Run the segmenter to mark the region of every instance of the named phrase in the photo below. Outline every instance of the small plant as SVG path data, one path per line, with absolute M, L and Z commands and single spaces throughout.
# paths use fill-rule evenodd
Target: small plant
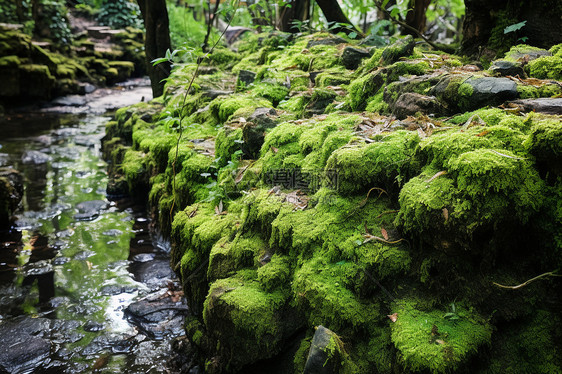
M 98 21 L 102 24 L 116 29 L 123 28 L 130 26 L 138 28 L 143 28 L 143 23 L 139 7 L 136 3 L 128 0 L 120 0 L 114 1 L 104 0 L 101 5 L 101 9 L 98 15 Z
M 450 321 L 456 321 L 460 320 L 460 316 L 457 313 L 455 304 L 454 302 L 450 304 L 451 308 L 451 311 L 445 314 L 444 317 L 446 319 Z
M 527 21 L 526 20 L 515 24 L 513 24 L 504 28 L 504 34 L 515 33 L 520 30 L 526 25 Z M 519 38 L 516 40 L 519 42 L 525 43 L 528 39 L 528 37 L 524 36 Z

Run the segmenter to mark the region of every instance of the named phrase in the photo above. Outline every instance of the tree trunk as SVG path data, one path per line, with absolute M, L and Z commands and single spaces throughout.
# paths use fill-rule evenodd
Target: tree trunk
M 430 4 L 431 0 L 410 0 L 410 9 L 407 13 L 405 22 L 413 28 L 417 30 L 421 33 L 425 30 L 426 24 L 426 11 Z M 418 36 L 416 33 L 405 28 L 404 32 L 418 38 Z
M 330 31 L 335 33 L 342 32 L 349 34 L 352 32 L 358 32 L 354 27 L 347 17 L 343 12 L 337 0 L 315 0 L 321 9 L 325 17 L 329 23 L 335 22 L 337 23 L 350 25 L 350 27 L 343 27 L 339 26 L 331 29 Z
M 162 96 L 164 89 L 164 80 L 169 76 L 171 67 L 170 63 L 166 62 L 153 66 L 151 61 L 165 56 L 167 50 L 171 48 L 169 29 L 169 22 L 165 0 L 137 0 L 143 17 L 146 32 L 145 37 L 145 51 L 147 64 L 147 68 L 151 82 L 152 89 L 154 97 Z
M 562 17 L 562 2 L 558 0 L 530 0 L 521 2 L 517 0 L 465 0 L 466 16 L 463 25 L 463 38 L 461 46 L 463 54 L 474 55 L 485 53 L 491 55 L 506 51 L 511 45 L 523 43 L 522 38 L 526 38 L 525 44 L 546 48 L 562 42 L 562 34 L 560 30 L 560 21 Z M 504 34 L 503 30 L 508 26 L 527 20 L 526 25 L 517 32 Z
M 285 6 L 281 11 L 278 28 L 284 32 L 290 32 L 295 33 L 300 32 L 299 27 L 296 27 L 293 23 L 294 20 L 301 21 L 305 21 L 310 19 L 309 8 L 310 10 L 310 0 L 293 0 L 289 3 L 291 7 Z

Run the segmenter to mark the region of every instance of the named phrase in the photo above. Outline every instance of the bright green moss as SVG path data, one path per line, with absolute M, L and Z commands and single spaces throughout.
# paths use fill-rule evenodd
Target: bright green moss
M 381 64 L 381 59 L 384 49 L 385 48 L 378 48 L 376 49 L 375 49 L 372 55 L 369 59 L 362 61 L 362 65 L 360 67 L 357 71 L 358 76 L 363 74 L 364 73 L 368 73 L 378 68 Z
M 399 61 L 388 67 L 388 75 L 387 82 L 397 81 L 400 76 L 411 75 L 422 75 L 426 73 L 429 68 L 429 64 L 424 61 Z
M 234 153 L 241 150 L 242 136 L 242 129 L 239 128 L 235 129 L 222 128 L 218 133 L 215 142 L 215 158 L 219 159 L 218 163 L 222 166 L 226 165 L 233 157 L 237 158 Z
M 562 57 L 554 56 L 547 56 L 538 58 L 529 62 L 528 67 L 530 74 L 530 76 L 541 79 L 547 79 L 562 80 Z
M 259 83 L 254 86 L 250 88 L 250 92 L 254 95 L 265 98 L 271 102 L 275 106 L 286 97 L 289 91 L 286 87 L 278 84 L 263 83 Z
M 379 141 L 368 144 L 360 144 L 338 149 L 331 155 L 327 162 L 326 169 L 336 171 L 338 175 L 338 193 L 344 195 L 364 191 L 373 187 L 390 188 L 408 179 L 419 167 L 415 158 L 417 152 L 419 140 L 417 133 L 404 131 L 399 131 L 384 137 Z
M 525 142 L 525 146 L 531 154 L 541 161 L 547 161 L 553 165 L 562 163 L 562 126 L 559 120 L 555 119 L 550 120 L 539 120 L 534 122 L 529 136 Z
M 479 109 L 471 112 L 467 112 L 456 116 L 450 119 L 449 122 L 460 125 L 464 124 L 472 117 L 473 121 L 476 121 L 480 119 L 489 125 L 496 125 L 503 118 L 507 115 L 506 112 L 501 109 L 497 108 L 486 108 L 482 109 Z
M 211 63 L 217 65 L 223 65 L 232 64 L 240 58 L 238 54 L 227 48 L 215 48 L 211 54 L 208 57 Z
M 444 373 L 456 370 L 462 365 L 466 363 L 469 358 L 477 353 L 480 347 L 490 344 L 492 332 L 492 328 L 487 321 L 471 308 L 463 307 L 457 304 L 454 318 L 446 318 L 446 311 L 438 310 L 424 311 L 416 309 L 413 303 L 406 300 L 400 300 L 394 305 L 393 310 L 398 316 L 396 322 L 391 324 L 391 337 L 392 341 L 399 352 L 400 358 L 405 369 L 415 371 L 430 371 L 436 373 Z
M 289 258 L 275 254 L 271 259 L 271 261 L 258 269 L 257 273 L 259 282 L 265 291 L 272 292 L 276 289 L 288 287 L 289 283 L 289 278 L 291 274 L 291 268 Z
M 330 69 L 327 71 L 322 72 L 317 75 L 315 79 L 315 83 L 316 87 L 339 86 L 343 84 L 349 84 L 351 80 L 350 74 L 343 68 L 339 69 Z
M 528 85 L 518 85 L 517 88 L 517 92 L 519 93 L 519 97 L 522 99 L 536 98 L 540 97 L 540 94 L 538 88 Z
M 378 71 L 376 72 L 370 73 L 351 82 L 348 88 L 348 101 L 352 110 L 357 111 L 363 110 L 367 105 L 369 97 L 373 96 L 380 90 L 384 83 L 384 74 Z
M 538 88 L 540 97 L 552 97 L 562 95 L 562 87 L 558 84 L 545 84 Z
M 388 105 L 384 100 L 384 92 L 385 91 L 381 90 L 369 100 L 367 105 L 364 111 L 377 113 L 381 114 L 386 113 L 390 110 Z
M 285 101 L 280 102 L 278 108 L 284 110 L 288 111 L 294 114 L 298 117 L 300 117 L 304 114 L 304 110 L 310 99 L 303 95 L 297 95 L 299 96 L 294 96 Z
M 519 62 L 518 60 L 523 58 L 527 55 L 532 56 L 546 55 L 548 54 L 546 50 L 539 48 L 523 44 L 519 44 L 511 47 L 508 52 L 506 52 L 504 59 L 508 61 L 515 62 Z
M 253 112 L 257 107 L 272 107 L 270 100 L 255 98 L 243 95 L 232 95 L 228 97 L 220 97 L 212 101 L 210 105 L 210 109 L 214 116 L 221 122 L 226 122 L 237 110 L 242 109 Z
M 324 259 L 316 257 L 304 263 L 300 269 L 296 271 L 292 285 L 293 292 L 295 296 L 297 307 L 301 308 L 308 316 L 309 325 L 314 326 L 322 324 L 332 330 L 339 331 L 345 328 L 366 328 L 380 317 L 376 311 L 380 308 L 377 304 L 359 298 L 349 289 L 350 283 L 350 276 L 357 271 L 356 266 L 349 262 L 341 264 L 329 264 Z
M 226 278 L 233 275 L 239 269 L 253 266 L 257 262 L 260 255 L 264 253 L 267 245 L 257 234 L 250 236 L 238 236 L 230 242 L 227 237 L 223 237 L 214 244 L 209 255 L 209 264 L 207 272 L 207 279 L 212 280 Z M 270 292 L 273 289 L 265 289 Z M 258 268 L 258 279 L 260 274 Z

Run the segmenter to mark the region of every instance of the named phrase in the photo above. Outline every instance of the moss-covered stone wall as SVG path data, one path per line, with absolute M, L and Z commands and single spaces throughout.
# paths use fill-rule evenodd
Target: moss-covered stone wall
M 188 96 L 183 95 L 195 66 L 177 66 L 162 98 L 117 111 L 116 120 L 108 124 L 104 147 L 113 175 L 111 194 L 129 193 L 147 201 L 154 220 L 172 242 L 171 264 L 180 276 L 192 315 L 186 323 L 186 331 L 208 372 L 242 372 L 247 365 L 279 355 L 290 355 L 294 372 L 303 372 L 315 327 L 322 324 L 334 333 L 326 347 L 332 371 L 357 373 L 446 372 L 557 372 L 561 370 L 559 344 L 562 334 L 559 309 L 561 289 L 559 274 L 562 244 L 561 116 L 522 112 L 519 107 L 503 102 L 518 99 L 530 86 L 546 97 L 560 94 L 543 88 L 561 83 L 516 60 L 530 77 L 493 77 L 458 57 L 414 47 L 409 38 L 385 49 L 374 49 L 355 71 L 343 67 L 342 51 L 351 44 L 321 33 L 297 38 L 275 33 L 255 35 L 240 43 L 238 55 L 218 49 L 208 63 L 221 69 L 203 68 Z M 254 82 L 241 84 L 237 73 L 252 70 Z M 555 47 L 534 61 L 546 61 L 561 50 Z M 510 289 L 536 276 L 554 271 L 524 286 Z

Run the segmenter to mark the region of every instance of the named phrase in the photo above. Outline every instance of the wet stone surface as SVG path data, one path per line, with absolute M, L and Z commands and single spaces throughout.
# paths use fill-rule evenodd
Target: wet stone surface
M 52 107 L 46 111 L 10 114 L 2 119 L 3 136 L 0 142 L 3 165 L 11 166 L 23 176 L 25 191 L 13 228 L 0 233 L 0 373 L 80 373 L 96 371 L 111 373 L 161 373 L 188 372 L 192 365 L 185 352 L 179 356 L 172 348 L 174 339 L 183 339 L 183 319 L 188 309 L 174 274 L 169 267 L 168 245 L 154 245 L 143 210 L 134 206 L 128 200 L 109 201 L 105 194 L 107 182 L 106 165 L 101 158 L 100 145 L 105 123 L 111 119 L 100 114 L 111 107 L 132 104 L 147 95 L 146 88 L 102 96 L 98 89 L 93 97 L 59 99 L 55 105 L 64 106 L 64 113 L 89 113 L 85 115 L 62 114 Z

